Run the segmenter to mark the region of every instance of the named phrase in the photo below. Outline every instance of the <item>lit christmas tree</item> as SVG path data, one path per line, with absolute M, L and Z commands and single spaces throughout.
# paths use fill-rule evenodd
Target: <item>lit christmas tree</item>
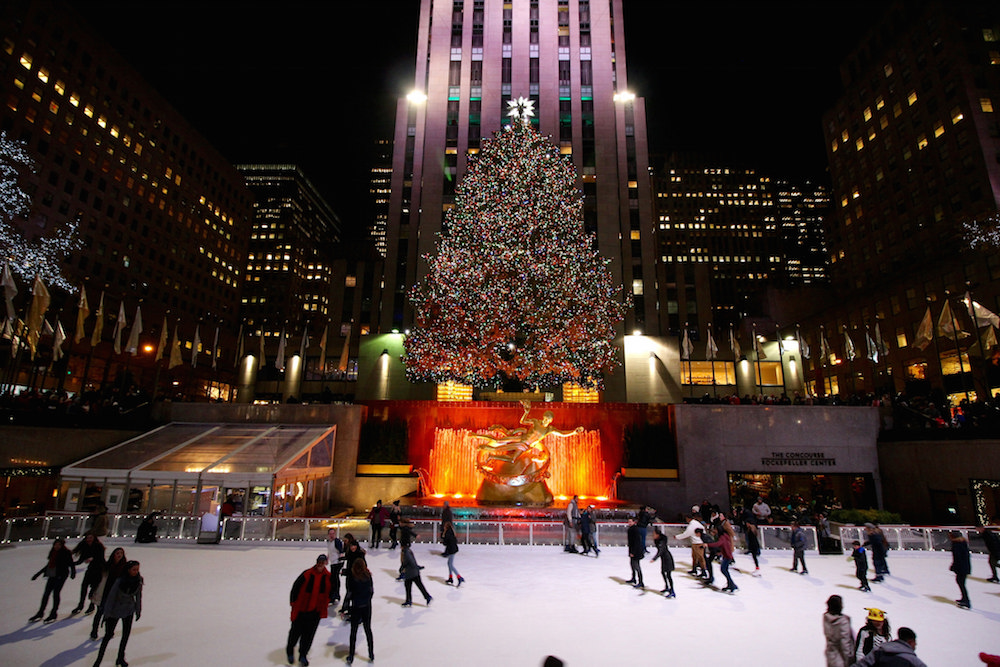
M 581 198 L 572 162 L 528 124 L 532 102 L 522 99 L 510 103 L 515 122 L 497 133 L 472 160 L 456 192 L 454 207 L 447 212 L 435 255 L 426 258 L 430 265 L 426 278 L 411 291 L 417 322 L 405 341 L 407 377 L 413 381 L 454 382 L 481 387 L 496 387 L 508 379 L 520 381 L 525 387 L 541 387 L 573 382 L 586 386 L 602 386 L 602 373 L 615 364 L 615 330 L 625 313 L 621 287 L 613 284 L 606 260 L 596 251 L 592 236 L 584 233 Z
M 42 237 L 35 240 L 27 240 L 15 224 L 16 219 L 26 217 L 30 209 L 31 199 L 19 185 L 19 176 L 24 171 L 32 171 L 34 164 L 32 158 L 20 143 L 8 139 L 5 133 L 0 133 L 0 262 L 9 262 L 12 271 L 16 272 L 26 281 L 32 281 L 37 274 L 45 283 L 58 285 L 68 290 L 74 289 L 62 273 L 62 263 L 67 254 L 83 246 L 77 235 L 77 224 L 72 219 L 57 228 L 55 235 Z

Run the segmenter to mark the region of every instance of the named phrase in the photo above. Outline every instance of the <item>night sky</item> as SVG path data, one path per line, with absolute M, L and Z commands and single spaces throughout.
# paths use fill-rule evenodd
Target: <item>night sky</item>
M 377 137 L 391 138 L 396 98 L 412 87 L 419 0 L 359 1 L 208 2 L 91 0 L 76 4 L 77 10 L 169 101 L 232 162 L 297 162 L 342 218 L 347 232 L 359 233 L 367 225 L 368 177 Z M 703 150 L 776 176 L 826 180 L 821 117 L 840 94 L 839 64 L 864 32 L 860 19 L 876 20 L 886 3 L 843 1 L 674 2 L 667 0 L 624 0 L 630 89 L 646 99 L 651 151 Z

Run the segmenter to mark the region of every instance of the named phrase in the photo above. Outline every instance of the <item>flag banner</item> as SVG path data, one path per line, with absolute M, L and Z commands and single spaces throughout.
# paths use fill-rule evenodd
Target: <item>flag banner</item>
M 192 368 L 196 368 L 201 343 L 200 334 L 200 325 L 196 325 L 196 329 L 192 343 L 192 351 L 191 364 Z
M 310 340 L 308 334 L 308 325 L 303 330 L 299 350 L 300 362 L 304 369 L 307 351 L 310 345 Z
M 104 292 L 102 291 L 99 301 L 98 308 L 96 312 L 96 317 L 94 329 L 91 335 L 91 346 L 96 346 L 101 342 L 104 325 Z
M 171 345 L 171 350 L 168 362 L 168 370 L 180 365 L 183 363 L 181 349 L 181 343 L 179 337 L 179 321 L 175 326 L 175 328 Z
M 821 329 L 820 340 L 820 350 L 821 360 L 823 364 L 829 363 L 830 353 L 830 349 L 828 341 L 825 335 L 825 330 Z
M 168 336 L 168 324 L 166 316 L 164 316 L 163 322 L 158 343 L 157 350 L 154 361 L 159 362 L 164 356 L 164 352 L 167 346 Z
M 18 293 L 17 288 L 7 263 L 5 263 L 0 284 L 3 288 L 6 306 L 7 320 L 12 322 L 16 317 L 13 301 Z
M 754 342 L 755 352 L 758 360 L 763 360 L 768 358 L 763 348 L 762 336 L 758 335 L 754 328 Z
M 876 343 L 871 336 L 870 331 L 866 328 L 865 333 L 866 353 L 866 357 L 874 363 L 878 363 L 879 353 Z
M 286 342 L 286 336 L 285 329 L 282 328 L 279 340 L 277 353 L 275 361 L 275 368 L 280 371 L 284 372 L 286 364 L 285 354 Z
M 36 276 L 32 290 L 32 299 L 27 318 L 27 341 L 32 360 L 35 355 L 39 336 L 51 298 L 49 293 L 40 278 Z
M 737 361 L 742 355 L 741 349 L 738 341 L 735 335 L 732 327 L 730 327 L 729 332 L 729 339 L 730 347 L 734 357 Z
M 124 301 L 121 301 L 120 307 L 113 334 L 113 349 L 116 354 L 121 354 L 121 340 L 124 328 L 127 324 L 124 306 Z
M 241 360 L 244 355 L 244 325 L 241 324 L 238 331 L 236 351 L 234 366 L 238 367 Z
M 876 348 L 880 356 L 884 358 L 889 354 L 888 345 L 882 336 L 880 329 L 880 323 L 876 321 L 874 332 L 875 332 L 875 340 Z
M 66 335 L 61 323 L 57 317 L 54 336 L 53 353 L 53 361 L 59 361 L 64 355 L 62 348 L 62 346 L 66 339 Z
M 970 293 L 966 292 L 964 299 L 966 305 L 977 329 L 989 324 L 996 328 L 1000 328 L 1000 317 L 972 299 Z
M 997 345 L 996 330 L 992 325 L 988 325 L 986 331 L 980 335 L 981 341 L 977 341 L 968 348 L 968 354 L 975 356 L 984 356 L 989 354 Z
M 338 368 L 341 372 L 347 372 L 348 368 L 350 340 L 353 328 L 353 325 L 349 325 L 347 336 L 346 336 L 339 361 Z
M 924 316 L 921 321 L 911 346 L 923 351 L 932 341 L 934 334 L 934 328 L 930 306 L 928 306 Z
M 219 326 L 217 326 L 214 336 L 212 351 L 212 369 L 217 370 L 218 343 L 219 339 Z
M 706 356 L 708 360 L 713 361 L 717 358 L 718 352 L 718 347 L 713 336 L 711 327 L 708 328 L 708 338 L 706 346 Z
M 687 325 L 685 327 L 681 347 L 681 360 L 690 360 L 693 351 L 693 347 L 690 341 Z
M 807 360 L 810 359 L 810 349 L 808 345 L 806 340 L 802 338 L 798 325 L 796 328 L 796 337 L 799 350 L 802 358 Z
M 855 346 L 850 336 L 848 331 L 845 326 L 845 328 L 843 331 L 845 342 L 845 356 L 849 361 L 853 361 L 857 355 Z
M 319 371 L 321 375 L 325 376 L 327 347 L 327 339 L 329 324 L 325 325 L 320 342 L 320 350 Z
M 265 332 L 262 325 L 259 340 L 259 357 L 258 370 L 262 370 L 266 363 L 265 348 Z
M 90 312 L 85 289 L 81 284 L 80 293 L 80 297 L 78 303 L 78 310 L 73 343 L 78 344 L 85 336 L 85 319 L 89 316 Z
M 949 301 L 945 299 L 945 303 L 938 319 L 937 330 L 938 337 L 948 337 L 956 339 L 970 335 L 969 333 L 962 330 L 960 325 L 956 321 L 951 310 Z
M 138 352 L 139 344 L 139 337 L 143 330 L 140 306 L 137 306 L 135 317 L 126 346 L 126 351 L 134 357 Z

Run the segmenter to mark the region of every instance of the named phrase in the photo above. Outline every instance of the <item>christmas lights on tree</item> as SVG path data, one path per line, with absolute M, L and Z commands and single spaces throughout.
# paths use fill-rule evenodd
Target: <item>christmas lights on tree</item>
M 435 254 L 426 257 L 430 271 L 409 295 L 416 311 L 415 326 L 404 341 L 407 377 L 413 381 L 458 382 L 479 387 L 496 387 L 508 379 L 519 380 L 525 387 L 544 387 L 571 381 L 586 386 L 602 386 L 602 374 L 615 363 L 614 337 L 628 304 L 622 302 L 622 288 L 613 283 L 606 259 L 597 252 L 593 236 L 584 233 L 581 198 L 572 164 L 554 145 L 530 126 L 531 105 L 519 102 L 512 106 L 513 123 L 496 134 L 470 162 L 465 176 L 456 189 L 455 206 L 447 212 Z
M 1000 248 L 1000 214 L 995 213 L 984 218 L 962 223 L 964 241 L 970 249 L 985 249 L 990 250 Z
M 20 143 L 8 139 L 5 133 L 0 133 L 0 258 L 9 263 L 11 269 L 27 282 L 39 275 L 46 284 L 54 284 L 71 291 L 74 286 L 62 275 L 62 262 L 68 254 L 80 248 L 82 244 L 77 234 L 77 224 L 75 220 L 69 220 L 58 228 L 53 236 L 46 236 L 33 240 L 26 239 L 14 221 L 25 218 L 30 210 L 31 200 L 27 193 L 20 187 L 19 176 L 24 170 L 33 171 L 34 165 L 32 158 Z

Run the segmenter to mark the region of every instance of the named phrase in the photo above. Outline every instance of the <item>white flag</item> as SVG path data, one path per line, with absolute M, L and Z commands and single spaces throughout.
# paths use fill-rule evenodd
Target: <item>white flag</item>
M 324 330 L 320 342 L 320 350 L 319 371 L 321 375 L 325 376 L 327 348 L 327 338 L 329 323 L 324 328 Z
M 994 327 L 1000 327 L 1000 318 L 995 314 L 977 302 L 971 299 L 971 294 L 967 291 L 964 300 L 977 329 L 989 323 Z
M 802 358 L 806 359 L 810 359 L 810 350 L 806 340 L 802 337 L 798 327 L 796 329 L 796 336 L 799 349 Z
M 310 341 L 308 333 L 308 327 L 306 326 L 303 330 L 301 339 L 300 344 L 299 354 L 300 358 L 300 362 L 304 367 L 307 351 L 310 345 Z
M 262 369 L 266 365 L 265 346 L 265 331 L 262 325 L 259 340 L 259 356 L 258 371 Z
M 135 317 L 128 341 L 126 345 L 126 351 L 133 356 L 137 355 L 139 344 L 139 337 L 143 329 L 140 306 L 137 306 Z
M 921 321 L 911 346 L 923 351 L 933 340 L 933 321 L 930 306 L 928 306 L 924 316 Z
M 711 361 L 716 359 L 718 352 L 718 347 L 713 337 L 711 327 L 708 330 L 708 340 L 706 346 L 706 355 L 707 359 Z
M 852 362 L 856 357 L 856 349 L 854 344 L 852 340 L 849 335 L 848 331 L 845 326 L 844 330 L 845 346 L 846 357 Z
M 113 334 L 113 349 L 116 354 L 122 354 L 121 343 L 122 335 L 127 323 L 124 306 L 124 301 L 120 302 L 120 307 L 118 316 Z
M 53 356 L 54 361 L 58 361 L 65 355 L 61 347 L 66 339 L 66 335 L 60 322 L 57 317 L 55 331 L 54 335 Z
M 767 356 L 763 348 L 763 344 L 760 336 L 756 333 L 756 329 L 754 329 L 753 338 L 754 336 L 754 342 L 755 352 L 758 360 L 768 359 Z
M 74 338 L 74 343 L 77 344 L 85 337 L 85 321 L 90 312 L 85 289 L 81 284 L 80 293 L 80 297 L 78 303 L 78 309 L 75 333 Z
M 681 348 L 681 360 L 690 360 L 693 351 L 693 347 L 689 339 L 688 327 L 685 325 Z
M 234 366 L 238 367 L 244 354 L 244 326 L 241 322 L 238 332 L 237 343 L 237 348 L 235 357 Z
M 350 343 L 350 340 L 353 329 L 353 325 L 349 325 L 347 336 L 346 336 L 339 361 L 338 368 L 341 372 L 346 372 L 348 368 Z
M 191 364 L 192 368 L 196 368 L 201 341 L 200 336 L 200 325 L 196 325 L 196 329 L 192 345 L 192 353 Z
M 13 299 L 18 295 L 18 291 L 7 263 L 5 263 L 0 284 L 3 287 L 6 306 L 7 317 L 8 321 L 14 321 L 16 315 L 13 303 Z
M 729 341 L 732 353 L 733 353 L 734 359 L 739 359 L 742 355 L 741 349 L 738 341 L 735 335 L 732 327 L 730 327 L 729 332 Z
M 182 364 L 181 342 L 179 338 L 179 321 L 175 324 L 175 328 L 171 344 L 171 350 L 168 362 L 168 370 L 176 367 Z
M 961 325 L 956 322 L 952 314 L 949 301 L 946 300 L 938 320 L 937 331 L 937 335 L 941 337 L 947 337 L 958 338 L 970 335 L 961 329 Z
M 829 363 L 830 351 L 829 344 L 827 339 L 825 335 L 825 330 L 821 329 L 820 347 L 821 360 L 823 364 Z
M 157 352 L 153 361 L 158 362 L 164 357 L 164 352 L 167 346 L 168 336 L 168 324 L 166 316 L 164 316 L 163 322 L 157 348 Z
M 278 349 L 275 361 L 275 368 L 280 371 L 284 372 L 286 363 L 285 355 L 286 341 L 285 329 L 282 328 L 279 340 Z
M 866 326 L 865 334 L 865 338 L 867 357 L 869 359 L 874 363 L 878 363 L 879 357 L 879 353 L 878 348 L 875 342 L 872 338 L 870 332 Z
M 214 337 L 212 352 L 212 368 L 213 370 L 217 369 L 218 341 L 219 341 L 219 326 L 217 325 Z
M 98 307 L 95 317 L 95 325 L 91 335 L 91 347 L 96 346 L 101 342 L 104 325 L 104 293 L 102 290 Z

